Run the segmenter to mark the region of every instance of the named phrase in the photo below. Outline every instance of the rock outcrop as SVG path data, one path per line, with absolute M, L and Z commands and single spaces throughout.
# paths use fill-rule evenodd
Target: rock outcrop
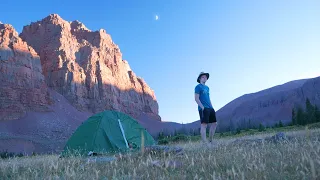
M 18 35 L 16 31 L 11 25 L 0 23 L 0 120 L 9 120 L 18 119 L 24 116 L 26 112 L 31 110 L 40 111 L 47 111 L 47 106 L 51 102 L 46 84 L 43 77 L 41 70 L 40 58 L 32 47 L 28 46 Z
M 74 106 L 81 111 L 87 111 L 95 113 L 108 109 L 117 110 L 128 114 L 136 118 L 140 116 L 142 112 L 156 116 L 159 121 L 158 104 L 154 93 L 142 78 L 136 76 L 134 72 L 130 69 L 128 62 L 122 59 L 122 54 L 119 48 L 112 40 L 110 36 L 105 30 L 91 31 L 78 21 L 67 22 L 58 15 L 52 14 L 41 20 L 24 27 L 20 37 L 36 50 L 40 58 L 43 72 L 47 85 L 61 94 Z

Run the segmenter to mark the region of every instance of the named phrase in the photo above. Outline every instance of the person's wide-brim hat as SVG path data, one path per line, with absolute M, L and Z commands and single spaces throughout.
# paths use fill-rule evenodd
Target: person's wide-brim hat
M 206 75 L 208 80 L 209 78 L 209 73 L 201 72 L 198 77 L 197 80 L 198 83 L 200 83 L 200 78 L 202 75 Z

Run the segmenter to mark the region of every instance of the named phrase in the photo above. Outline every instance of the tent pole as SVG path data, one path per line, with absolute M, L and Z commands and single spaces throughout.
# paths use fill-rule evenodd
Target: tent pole
M 145 142 L 144 138 L 144 134 L 142 129 L 141 131 L 141 153 L 144 154 L 144 145 L 145 143 L 144 140 Z
M 120 119 L 118 119 L 118 121 L 122 134 L 126 144 L 126 147 L 129 148 L 128 143 L 126 139 L 122 125 L 120 121 Z

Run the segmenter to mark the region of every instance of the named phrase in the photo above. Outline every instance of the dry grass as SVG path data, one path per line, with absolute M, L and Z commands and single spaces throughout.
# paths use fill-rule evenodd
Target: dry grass
M 274 180 L 281 179 L 320 179 L 320 130 L 315 130 L 311 132 L 296 133 L 295 138 L 287 142 L 282 142 L 276 143 L 268 142 L 260 144 L 256 143 L 232 143 L 232 140 L 225 141 L 222 139 L 218 140 L 216 148 L 204 147 L 198 143 L 179 144 L 185 149 L 185 154 L 178 156 L 173 154 L 153 153 L 147 152 L 143 155 L 135 154 L 125 156 L 115 161 L 107 162 L 92 163 L 80 158 L 70 158 L 60 159 L 55 155 L 16 158 L 10 159 L 0 160 L 0 179 L 106 179 L 210 179 L 270 179 Z M 166 163 L 172 160 L 183 163 L 178 168 L 171 167 L 166 167 Z M 161 167 L 152 164 L 159 159 Z

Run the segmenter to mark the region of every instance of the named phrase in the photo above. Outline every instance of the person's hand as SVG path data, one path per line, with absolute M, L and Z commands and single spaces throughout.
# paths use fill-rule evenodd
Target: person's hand
M 205 108 L 205 107 L 203 105 L 202 110 L 203 112 Z

